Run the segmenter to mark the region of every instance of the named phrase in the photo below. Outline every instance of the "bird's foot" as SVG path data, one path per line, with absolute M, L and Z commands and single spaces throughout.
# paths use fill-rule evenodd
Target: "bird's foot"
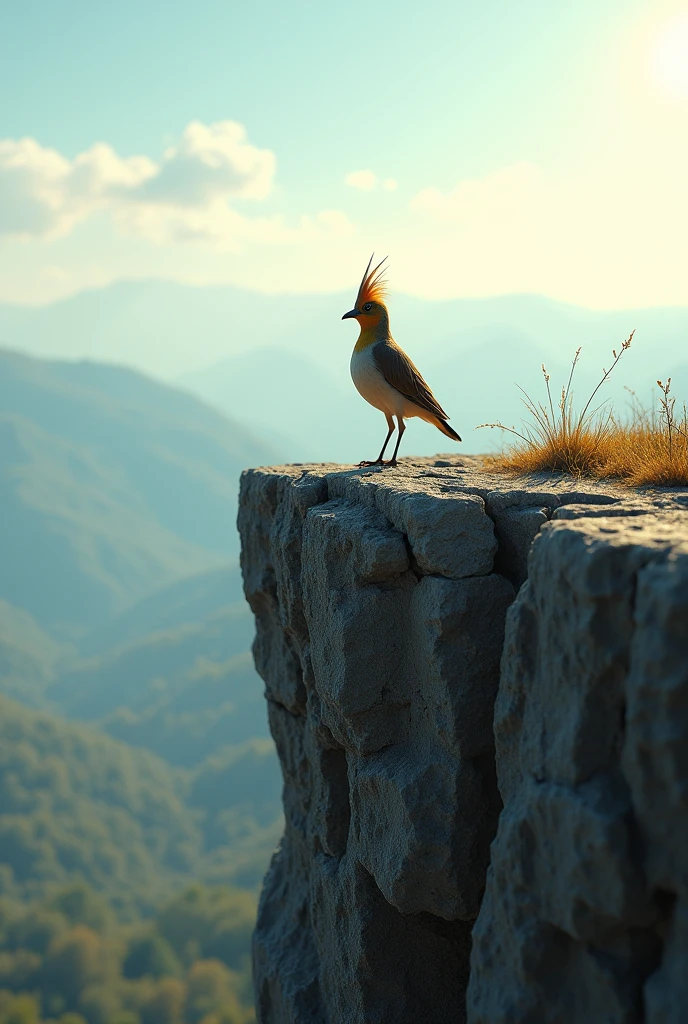
M 358 468 L 364 468 L 376 466 L 380 466 L 382 468 L 391 468 L 395 467 L 399 464 L 395 458 L 385 461 L 379 457 L 376 461 L 362 461 L 358 464 Z

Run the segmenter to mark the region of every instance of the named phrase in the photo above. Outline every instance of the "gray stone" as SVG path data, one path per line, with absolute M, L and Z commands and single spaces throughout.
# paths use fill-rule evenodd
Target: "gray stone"
M 471 762 L 452 758 L 438 747 L 413 751 L 397 745 L 370 757 L 356 759 L 352 765 L 352 836 L 358 861 L 370 872 L 387 901 L 403 914 L 429 913 L 449 921 L 459 919 L 471 922 L 477 914 L 485 876 L 489 843 L 494 831 L 499 808 L 489 782 Z
M 492 523 L 485 513 L 485 503 L 479 494 L 466 493 L 447 478 L 411 477 L 398 478 L 380 473 L 366 474 L 329 474 L 328 483 L 330 495 L 340 495 L 352 501 L 377 507 L 397 530 L 407 536 L 417 566 L 422 574 L 439 574 L 453 579 L 490 573 L 497 545 Z
M 616 503 L 621 500 L 620 494 L 612 494 L 602 490 L 594 491 L 577 491 L 565 491 L 558 493 L 558 506 L 564 506 L 573 504 L 594 505 L 611 505 Z
M 683 899 L 670 908 L 666 929 L 662 935 L 664 949 L 661 964 L 649 977 L 644 987 L 645 1024 L 685 1024 L 688 1004 L 688 973 L 686 969 L 686 950 L 688 950 L 688 903 Z
M 436 921 L 428 915 L 402 916 L 386 901 L 365 868 L 347 858 L 337 863 L 320 856 L 313 862 L 311 874 L 311 917 L 321 959 L 320 985 L 330 1022 L 357 1024 L 461 1024 L 466 1020 L 463 1001 L 470 944 L 470 926 L 460 922 L 449 924 Z
M 253 945 L 257 1016 L 260 1024 L 589 1024 L 682 1024 L 686 1018 L 688 934 L 688 524 L 682 492 L 633 492 L 592 482 L 573 490 L 570 478 L 541 475 L 520 481 L 482 472 L 477 459 L 455 456 L 404 461 L 395 470 L 288 467 L 247 472 L 242 478 L 239 518 L 245 590 L 256 617 L 255 661 L 266 684 L 270 724 L 284 774 L 285 834 L 265 880 Z
M 406 685 L 404 632 L 408 627 L 410 597 L 418 582 L 408 567 L 408 557 L 403 539 L 375 509 L 332 501 L 312 510 L 306 521 L 303 542 L 304 565 L 303 570 L 304 603 L 310 638 L 310 655 L 323 721 L 340 744 L 354 752 L 369 753 L 389 744 L 409 728 L 409 699 Z
M 499 542 L 499 553 L 495 563 L 495 570 L 505 576 L 518 588 L 526 581 L 528 573 L 528 559 L 533 540 L 544 523 L 548 522 L 550 509 L 545 507 L 507 508 L 493 513 L 497 537 Z
M 636 505 L 629 503 L 618 502 L 612 505 L 595 503 L 561 506 L 554 511 L 551 517 L 553 521 L 587 518 L 631 517 L 641 515 L 653 514 L 656 510 L 648 505 Z
M 647 851 L 647 870 L 653 886 L 680 894 L 688 901 L 688 523 L 681 538 L 677 536 L 668 559 L 649 564 L 638 573 L 634 609 L 635 626 L 630 652 L 630 663 L 626 686 L 626 728 L 622 759 L 624 773 L 630 784 L 636 814 Z
M 268 696 L 294 711 L 304 712 L 306 699 L 301 652 L 307 639 L 299 584 L 301 533 L 302 522 L 308 507 L 327 496 L 323 474 L 307 473 L 298 467 L 287 467 L 279 470 L 250 470 L 242 474 L 238 518 L 238 525 L 242 542 L 242 570 L 246 596 L 256 618 L 256 637 L 253 650 L 257 669 L 265 682 Z
M 688 587 L 688 531 L 679 516 L 645 517 L 634 520 L 599 518 L 555 521 L 543 527 L 532 547 L 528 580 L 508 613 L 495 722 L 498 779 L 504 806 L 492 850 L 486 892 L 474 931 L 467 1005 L 470 1024 L 496 1024 L 503 1021 L 642 1022 L 644 998 L 652 1021 L 678 1021 L 685 988 L 671 944 L 684 926 L 674 907 L 677 893 L 684 893 L 688 847 L 685 816 L 688 679 L 686 675 Z
M 502 488 L 488 493 L 486 500 L 486 506 L 489 514 L 493 515 L 511 509 L 541 507 L 550 511 L 560 505 L 560 498 L 555 490 L 539 490 L 532 488 L 511 490 Z
M 274 856 L 263 886 L 253 940 L 253 974 L 255 986 L 256 1012 L 258 1020 L 275 1024 L 295 1024 L 301 1022 L 312 1024 L 329 1024 L 330 1018 L 323 1005 L 320 989 L 320 964 L 313 931 L 309 926 L 309 892 L 304 880 L 307 876 L 309 859 L 301 838 L 293 835 L 288 826 L 279 849 Z
M 410 689 L 416 694 L 416 704 L 434 743 L 438 741 L 448 750 L 466 760 L 492 753 L 494 742 L 492 719 L 499 678 L 499 664 L 503 643 L 506 612 L 514 598 L 513 586 L 500 575 L 491 575 L 455 581 L 425 576 L 414 590 L 411 599 L 410 649 L 407 656 L 407 664 L 411 673 Z

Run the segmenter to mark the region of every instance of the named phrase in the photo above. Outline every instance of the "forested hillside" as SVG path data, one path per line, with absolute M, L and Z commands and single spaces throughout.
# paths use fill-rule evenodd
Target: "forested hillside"
M 278 836 L 280 817 L 279 791 L 270 742 L 254 739 L 216 754 L 192 770 L 180 770 L 152 754 L 44 712 L 32 711 L 5 697 L 0 698 L 0 842 L 3 890 L 14 898 L 27 899 L 45 895 L 54 886 L 84 880 L 103 894 L 122 917 L 148 913 L 191 878 L 252 886 L 257 884 Z
M 88 886 L 78 885 L 57 890 L 27 907 L 0 898 L 0 1024 L 36 1024 L 41 1020 L 58 1020 L 63 1024 L 136 1024 L 199 1024 L 248 1024 L 255 1019 L 251 1007 L 250 970 L 246 955 L 255 914 L 255 898 L 249 893 L 227 889 L 209 889 L 196 884 L 160 906 L 153 918 L 127 925 L 117 921 L 106 902 Z
M 100 640 L 117 643 L 96 655 L 72 661 L 46 690 L 46 700 L 63 714 L 99 724 L 108 734 L 154 751 L 175 764 L 190 765 L 198 763 L 225 745 L 239 743 L 248 736 L 268 737 L 262 689 L 248 650 L 253 634 L 253 620 L 244 599 L 223 603 L 237 593 L 239 574 L 236 568 L 182 581 L 146 600 L 98 634 Z M 84 646 L 92 650 L 96 638 L 87 635 Z
M 274 453 L 243 430 L 186 393 L 164 386 L 128 370 L 89 363 L 45 363 L 6 352 L 0 354 L 0 492 L 4 528 L 0 536 L 0 597 L 29 611 L 42 624 L 69 635 L 99 623 L 168 582 L 221 563 L 237 553 L 235 520 L 238 477 L 243 466 L 268 461 Z
M 272 457 L 268 449 L 195 399 L 126 370 L 89 364 L 46 363 L 0 353 L 0 507 L 2 514 L 0 593 L 0 1024 L 35 1024 L 46 1019 L 78 1024 L 239 1024 L 252 1020 L 247 957 L 258 886 L 281 832 L 280 775 L 267 727 L 262 687 L 249 656 L 254 624 L 243 597 L 236 556 L 235 510 L 240 468 Z

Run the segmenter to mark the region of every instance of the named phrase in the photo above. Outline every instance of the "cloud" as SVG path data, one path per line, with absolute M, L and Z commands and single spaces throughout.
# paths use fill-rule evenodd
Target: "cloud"
M 365 191 L 371 191 L 375 189 L 380 185 L 383 190 L 388 191 L 396 190 L 398 186 L 396 179 L 388 177 L 381 181 L 375 173 L 369 169 L 364 169 L 351 172 L 344 179 L 346 184 L 350 187 Z
M 375 188 L 378 180 L 376 175 L 372 170 L 366 169 L 350 172 L 345 178 L 345 183 L 350 187 L 362 190 L 369 191 Z
M 68 233 L 73 227 L 96 209 L 119 197 L 135 194 L 142 184 L 157 173 L 157 166 L 146 157 L 121 158 L 106 144 L 97 144 L 71 161 L 56 151 L 42 146 L 30 137 L 18 140 L 0 140 L 0 234 L 25 239 L 39 237 L 55 238 Z
M 51 234 L 64 228 L 68 219 L 65 207 L 65 182 L 69 174 L 70 166 L 67 160 L 54 150 L 43 148 L 32 139 L 0 140 L 0 233 L 25 237 Z
M 137 198 L 144 201 L 166 203 L 179 206 L 201 206 L 219 199 L 239 198 L 261 200 L 267 198 L 271 191 L 275 173 L 275 155 L 269 150 L 262 150 L 248 143 L 244 126 L 231 120 L 210 125 L 192 121 L 184 130 L 180 144 L 167 150 L 157 173 L 146 181 L 138 191 Z
M 525 206 L 529 207 L 542 198 L 545 183 L 543 174 L 537 167 L 526 162 L 520 162 L 498 170 L 482 179 L 460 181 L 452 191 L 445 193 L 436 188 L 427 188 L 418 193 L 411 201 L 411 209 L 428 214 L 437 221 L 458 220 L 474 222 L 486 219 L 496 220 L 500 217 L 511 218 L 515 212 L 521 217 Z
M 106 143 L 98 143 L 72 160 L 32 139 L 0 140 L 0 235 L 23 239 L 54 239 L 67 234 L 81 221 L 98 211 L 105 211 L 122 232 L 163 244 L 172 241 L 203 241 L 231 249 L 249 239 L 282 243 L 293 241 L 301 234 L 346 237 L 354 229 L 342 212 L 326 210 L 291 227 L 280 217 L 252 217 L 234 208 L 234 202 L 267 200 L 273 190 L 276 168 L 275 153 L 250 144 L 244 126 L 230 120 L 208 125 L 195 121 L 187 125 L 178 144 L 166 150 L 159 162 L 144 155 L 122 158 Z

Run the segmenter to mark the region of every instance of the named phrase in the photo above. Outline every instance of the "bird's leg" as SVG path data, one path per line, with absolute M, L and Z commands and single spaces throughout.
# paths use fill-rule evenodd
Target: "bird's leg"
M 398 416 L 399 431 L 393 455 L 391 459 L 384 465 L 393 467 L 397 465 L 397 454 L 401 440 L 406 427 L 402 416 Z
M 394 431 L 395 427 L 394 419 L 391 415 L 385 414 L 386 416 L 388 427 L 389 429 L 380 453 L 378 457 L 374 462 L 368 461 L 363 461 L 358 464 L 360 468 L 383 464 L 383 459 L 384 453 L 391 436 Z

